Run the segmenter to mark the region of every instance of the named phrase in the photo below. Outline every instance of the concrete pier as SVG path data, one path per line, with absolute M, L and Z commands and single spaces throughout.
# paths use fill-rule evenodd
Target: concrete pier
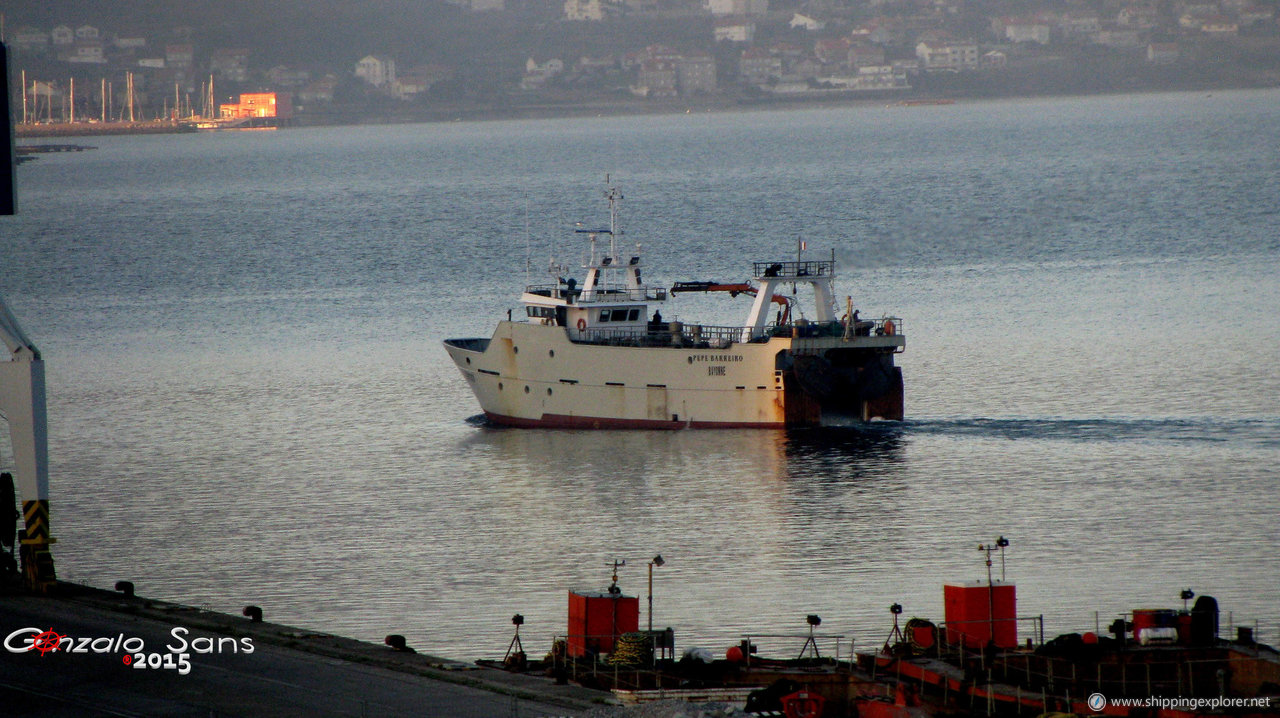
M 548 679 L 519 675 L 326 634 L 61 582 L 50 596 L 0 589 L 0 714 L 7 716 L 187 716 L 203 718 L 237 716 L 437 716 L 444 718 L 519 716 L 530 718 L 579 715 L 602 700 L 602 694 L 575 686 L 558 686 Z

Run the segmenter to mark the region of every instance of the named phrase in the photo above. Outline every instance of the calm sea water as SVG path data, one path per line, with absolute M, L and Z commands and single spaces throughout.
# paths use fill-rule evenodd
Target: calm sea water
M 501 657 L 511 636 L 510 615 L 525 614 L 525 647 L 540 653 L 565 626 L 567 589 L 603 589 L 616 557 L 624 591 L 645 597 L 647 560 L 660 552 L 667 564 L 655 571 L 655 625 L 676 627 L 678 644 L 724 648 L 745 633 L 803 633 L 807 613 L 823 616 L 822 630 L 869 647 L 889 635 L 889 603 L 941 620 L 942 582 L 986 577 L 979 543 L 1008 536 L 1007 575 L 1018 583 L 1020 614 L 1044 614 L 1048 633 L 1091 629 L 1134 607 L 1180 607 L 1179 590 L 1215 595 L 1234 623 L 1258 622 L 1265 641 L 1280 642 L 1280 280 L 1280 91 L 1260 91 L 652 117 L 473 123 L 94 139 L 94 152 L 46 156 L 19 168 L 20 216 L 0 220 L 0 290 L 45 357 L 48 375 L 53 522 L 59 577 L 105 586 L 130 578 L 142 594 L 236 612 L 252 602 L 270 619 L 377 641 L 394 631 L 422 650 L 463 658 Z M 485 336 L 552 256 L 575 264 L 585 251 L 570 232 L 575 222 L 601 223 L 605 172 L 623 188 L 627 239 L 642 242 L 652 281 L 746 279 L 750 261 L 790 257 L 802 236 L 815 256 L 834 250 L 841 263 L 840 287 L 866 316 L 903 316 L 908 421 L 862 431 L 587 432 L 496 430 L 472 419 L 480 410 L 439 344 L 444 337 Z M 748 306 L 681 299 L 674 315 L 717 323 L 742 321 Z M 798 652 L 801 640 L 776 640 L 765 652 Z

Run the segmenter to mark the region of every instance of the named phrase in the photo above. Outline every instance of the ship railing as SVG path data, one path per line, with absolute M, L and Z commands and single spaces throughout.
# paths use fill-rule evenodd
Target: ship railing
M 629 288 L 624 285 L 597 285 L 591 298 L 584 298 L 582 288 L 577 286 L 571 288 L 562 284 L 526 285 L 525 293 L 556 299 L 565 299 L 569 304 L 614 303 L 622 301 L 642 302 L 653 301 L 665 301 L 667 297 L 667 288 L 655 287 Z
M 790 337 L 802 340 L 847 336 L 851 339 L 857 336 L 891 336 L 901 333 L 901 318 L 886 317 L 858 322 L 856 330 L 848 330 L 843 321 L 821 322 L 796 321 L 792 323 L 767 325 L 758 332 L 749 327 L 695 324 L 687 324 L 677 321 L 641 326 L 605 327 L 591 327 L 579 333 L 578 342 L 619 346 L 666 346 L 670 347 L 723 349 L 735 343 L 763 343 L 774 337 Z M 802 341 L 794 346 L 794 351 L 804 351 L 804 345 Z
M 740 340 L 743 331 L 743 327 L 718 326 L 697 324 L 691 325 L 676 321 L 628 327 L 593 327 L 582 331 L 577 341 L 581 342 L 614 346 L 673 347 L 681 348 L 723 349 Z
M 835 272 L 835 262 L 830 260 L 809 261 L 753 262 L 753 268 L 754 276 L 760 279 L 790 279 L 803 280 L 815 277 L 832 277 Z
M 817 322 L 801 319 L 789 323 L 768 325 L 755 336 L 773 337 L 788 336 L 799 339 L 812 338 L 845 337 L 852 339 L 856 337 L 880 337 L 904 334 L 902 318 L 886 316 L 874 319 L 861 319 L 851 327 L 847 326 L 848 318 L 826 322 Z

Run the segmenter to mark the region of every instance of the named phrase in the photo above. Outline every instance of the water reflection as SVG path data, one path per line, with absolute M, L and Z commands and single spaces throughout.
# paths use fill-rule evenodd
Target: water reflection
M 882 471 L 902 462 L 905 445 L 903 425 L 895 422 L 855 428 L 819 428 L 788 430 L 784 448 L 790 474 L 796 477 L 812 476 L 827 479 L 854 479 Z
M 490 425 L 481 414 L 466 421 L 477 429 L 459 442 L 460 452 L 499 452 L 512 467 L 535 474 L 548 471 L 560 480 L 602 476 L 614 481 L 633 477 L 676 476 L 701 477 L 708 473 L 750 475 L 770 483 L 806 479 L 830 485 L 841 485 L 890 472 L 905 461 L 906 431 L 902 424 L 873 425 L 865 428 L 817 428 L 780 431 L 762 430 L 652 431 L 523 430 Z

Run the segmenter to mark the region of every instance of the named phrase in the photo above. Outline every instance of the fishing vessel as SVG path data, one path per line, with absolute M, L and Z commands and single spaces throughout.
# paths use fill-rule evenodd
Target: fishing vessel
M 609 206 L 608 228 L 574 230 L 587 236 L 589 252 L 582 281 L 554 273 L 549 283 L 526 286 L 520 298 L 526 316 L 500 320 L 491 337 L 446 339 L 444 344 L 491 423 L 510 426 L 601 429 L 764 428 L 834 425 L 903 418 L 903 380 L 893 356 L 906 348 L 901 318 L 888 316 L 862 321 L 847 298 L 844 315 L 838 317 L 835 296 L 836 261 L 800 259 L 752 262 L 752 280 L 734 283 L 703 281 L 679 282 L 669 288 L 644 284 L 639 244 L 632 251 L 620 252 L 619 204 L 623 197 L 615 186 L 604 192 Z M 745 323 L 737 327 L 690 323 L 661 315 L 672 295 L 684 292 L 722 292 L 753 297 Z M 813 302 L 812 319 L 796 308 L 799 287 L 808 290 Z

